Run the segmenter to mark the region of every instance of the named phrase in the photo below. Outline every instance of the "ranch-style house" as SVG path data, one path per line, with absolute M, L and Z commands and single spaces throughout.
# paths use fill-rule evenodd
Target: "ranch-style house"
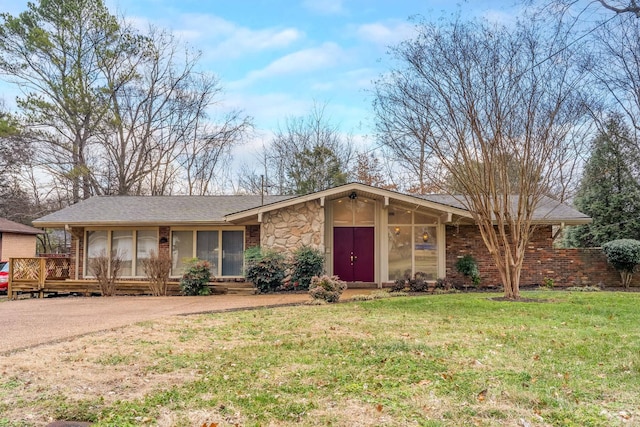
M 91 259 L 102 253 L 118 253 L 123 259 L 122 278 L 135 280 L 145 278 L 141 261 L 153 251 L 170 253 L 172 261 L 172 277 L 180 277 L 186 260 L 195 257 L 210 261 L 215 279 L 225 281 L 243 280 L 243 251 L 255 245 L 290 252 L 304 244 L 318 249 L 325 253 L 325 268 L 328 274 L 336 275 L 356 287 L 380 287 L 406 275 L 422 272 L 431 280 L 439 278 L 464 279 L 455 270 L 455 262 L 465 254 L 470 254 L 478 260 L 483 285 L 499 284 L 499 278 L 470 213 L 456 197 L 444 195 L 409 195 L 357 183 L 351 183 L 303 196 L 232 195 L 210 196 L 99 196 L 90 198 L 34 221 L 36 227 L 63 228 L 72 234 L 69 278 L 75 280 L 92 278 L 88 268 Z M 576 280 L 590 260 L 579 253 L 567 256 L 555 252 L 553 241 L 558 230 L 565 226 L 589 223 L 592 219 L 565 204 L 546 198 L 533 216 L 537 229 L 528 249 L 522 282 L 541 283 L 545 276 L 568 281 Z

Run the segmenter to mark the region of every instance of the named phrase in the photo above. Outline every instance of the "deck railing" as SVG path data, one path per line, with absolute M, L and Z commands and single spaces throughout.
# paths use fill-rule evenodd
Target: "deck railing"
M 9 278 L 8 295 L 10 299 L 15 291 L 37 292 L 42 293 L 48 280 L 65 280 L 70 278 L 70 257 L 58 257 L 52 258 L 46 257 L 35 257 L 33 258 L 10 258 L 9 263 Z

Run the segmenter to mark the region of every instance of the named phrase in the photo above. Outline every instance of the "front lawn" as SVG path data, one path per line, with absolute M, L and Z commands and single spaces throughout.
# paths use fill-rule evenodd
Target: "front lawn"
M 575 293 L 555 292 L 524 292 L 524 296 L 538 301 L 513 303 L 491 300 L 501 294 L 460 294 L 407 297 L 321 306 L 304 306 L 169 318 L 17 353 L 5 358 L 0 386 L 0 426 L 41 425 L 55 419 L 94 421 L 99 426 L 303 425 L 540 426 L 603 426 L 640 424 L 640 293 Z

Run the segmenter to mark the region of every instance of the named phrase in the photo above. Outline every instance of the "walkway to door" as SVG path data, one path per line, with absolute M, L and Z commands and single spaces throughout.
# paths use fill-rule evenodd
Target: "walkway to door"
M 66 340 L 73 337 L 116 328 L 143 321 L 151 320 L 167 316 L 214 312 L 304 303 L 310 299 L 307 293 L 301 294 L 273 294 L 248 296 L 230 295 L 217 295 L 202 297 L 68 297 L 37 299 L 26 299 L 10 301 L 0 301 L 0 323 L 2 330 L 0 337 L 0 355 L 27 348 Z M 354 295 L 370 293 L 368 289 L 347 289 L 341 299 L 347 300 Z

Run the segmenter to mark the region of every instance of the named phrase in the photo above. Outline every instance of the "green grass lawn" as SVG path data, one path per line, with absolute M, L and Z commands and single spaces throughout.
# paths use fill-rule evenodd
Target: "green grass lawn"
M 92 420 L 99 426 L 159 425 L 198 426 L 205 424 L 256 426 L 305 425 L 536 426 L 591 426 L 640 425 L 640 293 L 577 293 L 540 291 L 522 293 L 538 302 L 499 302 L 490 298 L 501 295 L 476 293 L 404 297 L 321 306 L 302 306 L 183 317 L 172 323 L 147 322 L 134 326 L 140 330 L 137 339 L 119 341 L 117 346 L 91 361 L 97 368 L 135 371 L 136 375 L 180 377 L 172 385 L 155 388 L 134 399 L 110 399 L 89 393 L 83 399 L 41 390 L 42 401 L 13 400 L 13 405 L 46 407 L 56 419 Z M 18 376 L 4 375 L 0 381 L 0 402 L 28 387 L 38 387 L 37 381 L 25 385 Z M 0 426 L 30 425 L 14 419 L 3 418 L 0 405 Z M 108 337 L 91 337 L 93 345 L 109 347 Z M 146 340 L 145 331 L 157 333 L 161 327 L 163 339 Z

